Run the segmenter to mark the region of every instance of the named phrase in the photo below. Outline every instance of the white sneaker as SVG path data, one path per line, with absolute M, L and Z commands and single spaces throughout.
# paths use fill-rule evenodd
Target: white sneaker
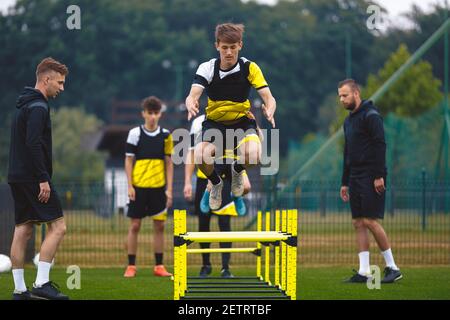
M 215 185 L 213 183 L 210 192 L 209 202 L 209 206 L 211 210 L 217 210 L 221 207 L 222 201 L 222 196 L 223 182 L 224 181 L 220 180 L 220 183 Z
M 231 171 L 232 175 L 231 187 L 231 191 L 235 197 L 239 197 L 243 195 L 244 191 L 244 185 L 243 176 L 244 170 L 239 173 L 238 173 L 234 170 L 234 166 L 232 165 Z

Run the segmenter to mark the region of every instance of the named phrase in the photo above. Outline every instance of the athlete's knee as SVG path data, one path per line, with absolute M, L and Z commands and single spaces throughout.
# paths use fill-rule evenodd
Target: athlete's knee
M 133 233 L 138 233 L 140 230 L 141 225 L 141 221 L 137 219 L 133 219 L 130 224 L 130 232 Z
M 164 231 L 165 222 L 163 221 L 158 220 L 154 220 L 154 228 L 155 232 L 159 233 L 163 233 Z
M 232 243 L 230 242 L 222 242 L 218 245 L 222 248 L 230 248 L 232 247 Z
M 62 223 L 62 224 L 58 226 L 57 230 L 58 234 L 62 237 L 67 233 L 67 227 L 65 223 Z
M 261 156 L 261 151 L 260 144 L 257 142 L 253 141 L 249 141 L 244 144 L 241 148 L 242 152 L 242 155 L 246 164 L 252 165 L 256 165 L 259 164 Z
M 231 231 L 231 225 L 230 216 L 229 216 L 223 215 L 225 216 L 219 216 L 219 230 L 222 232 Z
M 210 248 L 210 243 L 200 243 L 200 247 L 203 249 Z
M 363 219 L 359 218 L 355 219 L 353 219 L 352 222 L 354 228 L 357 229 L 364 228 L 365 226 Z
M 364 218 L 363 221 L 364 224 L 367 228 L 372 229 L 377 228 L 379 225 L 378 221 L 375 219 L 368 218 Z
M 52 233 L 58 236 L 59 237 L 64 237 L 65 233 L 66 235 L 67 228 L 64 220 L 62 219 L 61 219 L 54 222 L 49 225 L 49 233 Z
M 198 165 L 199 164 L 203 163 L 203 148 L 202 143 L 201 143 L 197 145 L 194 150 L 194 163 Z
M 32 238 L 33 230 L 31 229 L 27 230 L 25 230 L 23 234 L 23 238 L 27 241 L 31 239 Z
M 26 240 L 27 241 L 32 238 L 33 228 L 31 225 L 21 225 L 23 226 L 16 227 L 15 230 L 15 237 Z
M 208 161 L 214 157 L 215 153 L 215 148 L 213 144 L 211 143 L 206 142 L 202 142 L 195 147 L 194 152 L 194 158 L 195 164 L 199 165 L 200 164 L 208 163 Z

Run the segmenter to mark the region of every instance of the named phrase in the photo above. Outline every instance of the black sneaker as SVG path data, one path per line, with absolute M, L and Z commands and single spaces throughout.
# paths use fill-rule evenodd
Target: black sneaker
M 231 278 L 235 277 L 233 275 L 227 267 L 226 269 L 222 269 L 221 272 L 221 277 L 224 278 Z
M 12 299 L 13 300 L 34 300 L 32 295 L 30 291 L 27 288 L 27 291 L 23 292 L 13 292 Z
M 368 283 L 366 282 L 370 279 L 368 277 L 360 274 L 355 270 L 353 270 L 354 274 L 354 275 L 347 279 L 343 281 L 346 283 Z
M 381 283 L 392 283 L 401 279 L 402 279 L 402 275 L 400 271 L 401 270 L 395 270 L 389 267 L 386 267 L 384 270 L 384 277 L 381 281 Z
M 207 276 L 210 275 L 212 271 L 212 269 L 211 265 L 203 265 L 200 271 L 199 276 L 203 278 L 209 277 Z
M 69 297 L 60 292 L 59 287 L 56 283 L 50 281 L 46 283 L 39 287 L 34 287 L 34 284 L 31 294 L 40 298 L 41 298 L 49 300 L 69 300 Z

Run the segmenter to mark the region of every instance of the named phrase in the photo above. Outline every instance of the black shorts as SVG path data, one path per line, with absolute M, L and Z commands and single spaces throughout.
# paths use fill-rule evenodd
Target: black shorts
M 196 145 L 199 142 L 210 142 L 215 144 L 217 148 L 221 148 L 223 154 L 216 154 L 216 158 L 221 156 L 224 154 L 224 150 L 234 150 L 234 154 L 237 155 L 237 148 L 240 142 L 247 136 L 251 135 L 255 135 L 259 138 L 258 134 L 256 121 L 247 117 L 243 117 L 235 123 L 230 125 L 226 125 L 219 122 L 214 121 L 207 119 L 202 123 L 202 132 L 199 136 L 200 141 L 196 141 Z M 213 131 L 209 131 L 209 135 L 206 131 L 216 129 L 222 136 L 222 146 L 216 144 L 214 135 Z M 230 132 L 236 134 L 228 138 L 233 138 L 233 141 L 227 141 L 227 129 L 232 131 Z
M 143 188 L 135 187 L 135 201 L 130 201 L 127 216 L 131 218 L 140 219 L 144 218 L 148 216 L 156 216 L 153 218 L 159 218 L 156 220 L 165 220 L 167 211 L 166 206 L 166 200 L 165 187 L 159 188 Z
M 353 219 L 358 218 L 365 218 L 382 219 L 384 218 L 385 204 L 385 192 L 379 195 L 375 190 L 374 185 L 374 178 L 368 177 L 364 177 L 360 178 L 350 178 L 349 185 L 350 205 Z
M 51 183 L 50 184 L 51 191 L 49 200 L 47 203 L 43 203 L 38 200 L 38 196 L 40 192 L 40 187 L 38 182 L 31 182 L 29 183 L 9 183 L 14 201 L 15 211 L 15 224 L 19 225 L 31 222 L 36 224 L 47 223 L 57 220 L 63 217 L 63 213 L 61 203 L 57 192 Z

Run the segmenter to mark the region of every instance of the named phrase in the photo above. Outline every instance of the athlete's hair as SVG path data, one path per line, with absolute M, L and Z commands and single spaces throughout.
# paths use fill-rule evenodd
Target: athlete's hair
M 38 79 L 44 74 L 50 71 L 54 71 L 59 73 L 62 75 L 66 76 L 69 72 L 67 66 L 61 63 L 50 57 L 46 57 L 48 58 L 43 59 L 38 65 L 36 69 L 36 76 Z
M 162 108 L 162 103 L 160 99 L 155 96 L 150 96 L 142 100 L 141 106 L 143 110 L 148 112 L 152 111 L 156 111 L 159 112 Z
M 352 91 L 353 92 L 358 91 L 356 92 L 360 92 L 360 88 L 358 84 L 355 80 L 351 79 L 346 79 L 344 80 L 339 82 L 338 84 L 338 88 L 341 88 L 346 85 L 349 86 Z
M 225 24 L 220 24 L 216 26 L 215 34 L 216 42 L 219 43 L 219 42 L 234 43 L 242 41 L 245 26 L 243 24 L 223 23 Z

